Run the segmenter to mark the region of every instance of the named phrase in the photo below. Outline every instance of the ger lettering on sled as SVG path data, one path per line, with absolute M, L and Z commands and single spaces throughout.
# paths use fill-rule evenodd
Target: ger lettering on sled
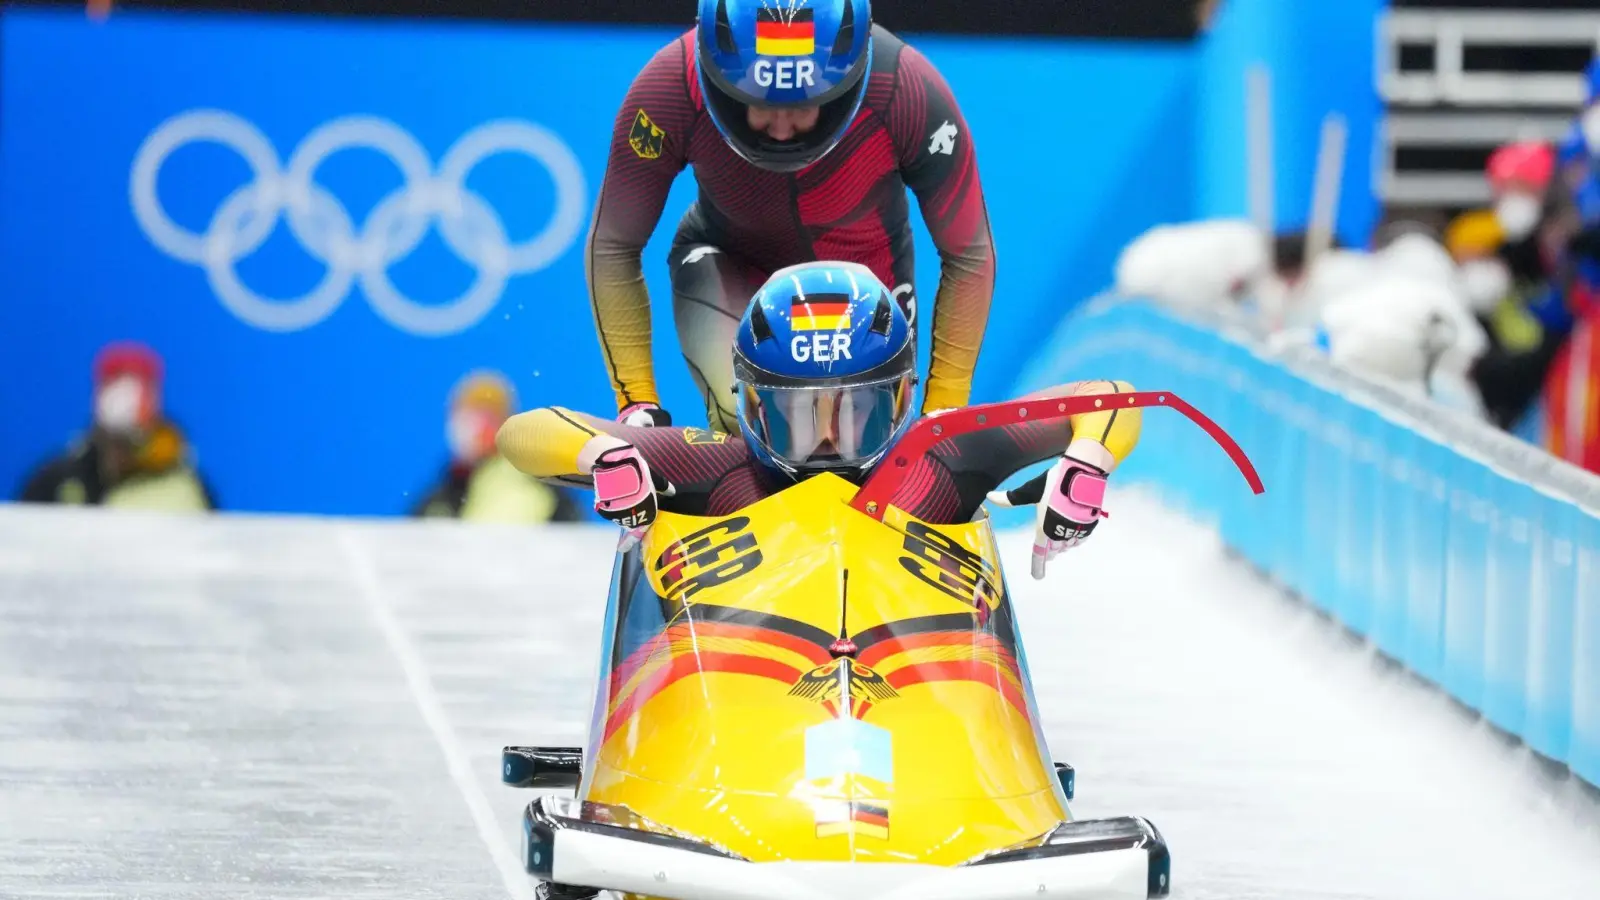
M 546 789 L 524 812 L 524 862 L 547 900 L 581 900 L 605 891 L 663 900 L 1038 900 L 1131 900 L 1169 895 L 1171 853 L 1159 830 L 1143 817 L 1079 820 L 1071 814 L 1073 768 L 1050 760 L 989 520 L 939 526 L 913 519 L 891 501 L 928 449 L 955 434 L 1106 409 L 1173 407 L 1200 425 L 1228 453 L 1258 495 L 1264 488 L 1246 455 L 1215 423 L 1171 393 L 1139 392 L 990 404 L 929 416 L 913 427 L 860 489 L 833 475 L 819 475 L 721 520 L 663 513 L 642 541 L 619 553 L 615 566 L 588 744 L 582 748 L 505 747 L 502 779 L 510 786 Z

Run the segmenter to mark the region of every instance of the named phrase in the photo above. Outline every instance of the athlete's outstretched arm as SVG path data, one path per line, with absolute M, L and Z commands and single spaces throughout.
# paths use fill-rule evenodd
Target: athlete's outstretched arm
M 1035 435 L 1032 446 L 1021 446 L 1027 441 L 1019 441 L 1019 448 L 1025 453 L 1040 454 L 1037 458 L 1029 459 L 1002 476 L 1007 479 L 1017 470 L 1063 452 L 1095 465 L 1107 472 L 1112 472 L 1136 447 L 1142 428 L 1142 410 L 1138 408 L 1118 408 L 1113 404 L 1113 409 L 1076 415 L 1068 418 L 1065 425 L 1066 436 Z M 1125 381 L 1085 381 L 1056 386 L 1026 395 L 1022 399 L 1126 393 L 1134 392 L 1134 387 Z
M 516 414 L 503 423 L 496 436 L 497 450 L 519 471 L 538 478 L 588 487 L 594 459 L 607 450 L 628 445 L 626 440 L 601 430 L 603 426 L 599 420 L 558 407 L 547 407 Z
M 654 377 L 651 344 L 650 302 L 643 275 L 640 255 L 658 223 L 674 179 L 684 167 L 693 112 L 687 81 L 685 41 L 681 38 L 659 51 L 637 76 L 616 117 L 611 138 L 608 162 L 586 248 L 586 269 L 591 303 L 602 351 L 620 409 L 636 402 L 659 403 Z
M 1034 579 L 1044 579 L 1049 561 L 1066 550 L 1079 545 L 1091 535 L 1102 518 L 1107 476 L 1135 445 L 1143 416 L 1138 408 L 1119 407 L 1116 394 L 1132 387 L 1123 382 L 1089 383 L 1076 386 L 1071 392 L 1079 396 L 1107 393 L 1111 408 L 1071 417 L 1071 440 L 1064 453 L 1045 471 L 1017 489 L 992 492 L 987 498 L 1001 508 L 1035 504 L 1035 527 L 1030 572 Z M 1047 391 L 1032 396 L 1052 397 L 1059 394 Z
M 895 93 L 889 107 L 890 130 L 899 153 L 902 177 L 917 196 L 924 220 L 941 258 L 941 278 L 933 306 L 932 358 L 924 403 L 924 411 L 964 406 L 969 402 L 973 373 L 985 333 L 995 281 L 995 256 L 973 142 L 965 121 L 945 80 L 922 55 L 909 46 L 901 52 Z
M 549 481 L 586 488 L 592 486 L 594 468 L 603 455 L 620 448 L 636 450 L 651 472 L 674 487 L 674 496 L 663 508 L 698 515 L 712 494 L 725 487 L 729 474 L 750 458 L 742 442 L 698 429 L 634 426 L 557 407 L 546 407 L 513 415 L 500 428 L 496 440 L 498 451 L 520 472 Z
M 1067 454 L 1109 473 L 1135 449 L 1142 424 L 1142 411 L 1109 405 L 1110 409 L 1053 420 L 1026 422 L 957 435 L 933 447 L 921 465 L 926 469 L 907 480 L 892 502 L 928 522 L 967 522 L 977 512 L 987 495 L 1023 468 Z M 1133 392 L 1133 385 L 1119 381 L 1084 381 L 1057 386 L 1027 395 L 1024 399 Z

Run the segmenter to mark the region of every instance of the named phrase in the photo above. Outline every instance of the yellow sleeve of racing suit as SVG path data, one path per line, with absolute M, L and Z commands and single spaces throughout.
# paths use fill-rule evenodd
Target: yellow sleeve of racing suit
M 1105 456 L 1095 452 L 1098 459 L 1083 459 L 1111 471 L 1129 456 L 1138 442 L 1142 427 L 1142 410 L 1138 408 L 1121 408 L 1109 403 L 1110 408 L 1077 415 L 1070 418 L 1070 435 L 1068 449 L 1077 447 L 1079 451 L 1073 455 L 1084 456 L 1084 442 L 1104 448 Z M 1126 381 L 1086 381 L 1050 388 L 1027 396 L 1032 397 L 1046 397 L 1108 395 L 1133 392 L 1135 388 Z
M 603 356 L 620 410 L 636 403 L 660 403 L 653 370 L 651 308 L 640 256 L 658 223 L 676 176 L 687 165 L 686 147 L 694 111 L 686 80 L 687 38 L 679 38 L 658 52 L 637 76 L 615 119 L 606 168 L 586 249 L 586 270 L 591 304 Z
M 956 435 L 936 445 L 928 454 L 944 480 L 941 487 L 932 480 L 903 490 L 893 502 L 904 510 L 927 521 L 966 522 L 991 492 L 1033 465 L 1058 462 L 1064 453 L 1110 474 L 1134 451 L 1142 425 L 1141 410 L 1117 403 L 1116 395 L 1134 391 L 1133 385 L 1119 381 L 1084 381 L 1055 386 L 1017 399 L 1030 401 L 1106 395 L 1103 408 L 1066 417 L 1042 418 L 1032 415 L 1008 425 Z M 1044 471 L 1006 494 L 1014 505 L 1036 503 L 1049 472 Z
M 941 259 L 939 286 L 933 302 L 931 358 L 923 405 L 924 412 L 965 406 L 969 402 L 974 372 L 987 326 L 995 282 L 995 253 L 974 147 L 966 122 L 945 79 L 918 51 L 906 46 L 899 57 L 898 85 L 888 113 L 892 135 L 901 153 L 901 176 L 917 197 L 924 221 Z
M 1083 414 L 1072 418 L 1072 440 L 1093 440 L 1105 448 L 1118 465 L 1129 456 L 1137 444 L 1142 430 L 1142 410 L 1138 408 L 1122 408 Z M 1123 381 L 1092 381 L 1079 384 L 1075 395 L 1130 393 L 1135 390 L 1131 383 Z
M 576 413 L 557 407 L 550 407 L 523 412 L 506 420 L 497 433 L 496 444 L 502 456 L 518 470 L 528 475 L 543 479 L 572 480 L 587 476 L 588 462 L 583 451 L 601 433 L 588 426 Z

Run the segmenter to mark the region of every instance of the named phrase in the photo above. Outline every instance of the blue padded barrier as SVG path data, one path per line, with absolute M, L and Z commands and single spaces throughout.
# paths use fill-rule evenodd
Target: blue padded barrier
M 1253 458 L 1268 489 L 1264 497 L 1251 495 L 1224 455 L 1180 416 L 1146 413 L 1140 446 L 1112 481 L 1152 487 L 1170 506 L 1216 529 L 1237 556 L 1501 728 L 1593 784 L 1600 780 L 1600 477 L 1577 470 L 1512 437 L 1399 390 L 1338 370 L 1311 348 L 1271 348 L 1232 323 L 1135 300 L 1099 297 L 1063 321 L 1044 352 L 1027 367 L 1019 391 L 1081 378 L 1130 380 L 1137 388 L 1175 391 L 1221 424 Z

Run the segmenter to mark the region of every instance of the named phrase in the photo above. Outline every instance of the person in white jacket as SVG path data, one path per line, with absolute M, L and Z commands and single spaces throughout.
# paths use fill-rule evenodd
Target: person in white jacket
M 1386 381 L 1477 417 L 1483 415 L 1482 400 L 1468 375 L 1472 364 L 1488 347 L 1487 336 L 1473 314 L 1461 272 L 1445 248 L 1430 235 L 1403 228 L 1377 252 L 1331 249 L 1307 263 L 1303 236 L 1287 235 L 1272 239 L 1249 221 L 1226 219 L 1156 226 L 1126 247 L 1116 266 L 1116 291 L 1123 296 L 1153 299 L 1180 309 L 1200 311 L 1238 323 L 1266 339 L 1271 346 L 1321 343 L 1337 365 Z
M 1218 313 L 1247 322 L 1257 330 L 1269 332 L 1280 326 L 1287 313 L 1286 303 L 1300 275 L 1304 259 L 1304 238 L 1294 234 L 1273 239 L 1247 220 L 1222 219 L 1156 226 L 1127 245 L 1115 266 L 1116 291 L 1123 296 L 1153 299 L 1182 308 Z
M 1369 258 L 1366 275 L 1325 300 L 1319 311 L 1320 330 L 1331 359 L 1341 367 L 1385 381 L 1479 419 L 1484 417 L 1483 402 L 1469 375 L 1472 363 L 1488 349 L 1488 337 L 1473 314 L 1461 284 L 1461 274 L 1444 247 L 1427 235 L 1412 233 L 1401 236 Z

